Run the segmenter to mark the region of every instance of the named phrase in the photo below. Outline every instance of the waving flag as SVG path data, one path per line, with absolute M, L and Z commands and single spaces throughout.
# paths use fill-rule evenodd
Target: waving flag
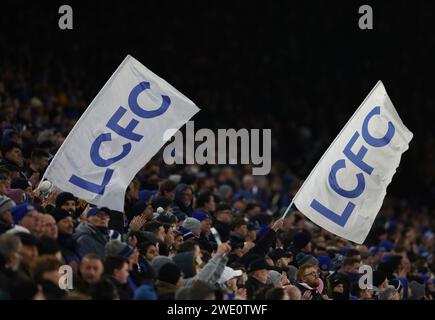
M 166 129 L 177 130 L 200 110 L 196 105 L 164 80 L 153 73 L 134 58 L 128 55 L 94 99 L 67 137 L 47 169 L 43 179 L 49 180 L 55 187 L 72 193 L 76 196 L 98 206 L 106 206 L 113 210 L 124 211 L 124 196 L 127 187 L 137 173 L 159 150 L 167 142 L 163 139 Z

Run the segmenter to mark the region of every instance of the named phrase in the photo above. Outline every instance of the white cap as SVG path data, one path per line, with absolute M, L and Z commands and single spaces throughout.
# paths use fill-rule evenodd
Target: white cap
M 221 276 L 217 282 L 220 284 L 222 284 L 229 280 L 233 279 L 234 278 L 239 277 L 241 276 L 243 272 L 240 270 L 235 270 L 231 268 L 226 266 Z

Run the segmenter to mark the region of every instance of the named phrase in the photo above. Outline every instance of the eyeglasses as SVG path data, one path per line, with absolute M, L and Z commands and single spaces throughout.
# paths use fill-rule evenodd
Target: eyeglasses
M 305 274 L 304 277 L 311 276 L 315 277 L 319 277 L 320 275 L 320 273 L 318 272 L 310 272 L 312 273 Z

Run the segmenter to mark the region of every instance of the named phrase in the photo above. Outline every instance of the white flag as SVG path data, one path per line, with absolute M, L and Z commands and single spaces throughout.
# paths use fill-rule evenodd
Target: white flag
M 164 134 L 167 129 L 178 129 L 200 110 L 196 105 L 164 80 L 153 73 L 134 58 L 128 55 L 94 99 L 71 131 L 46 170 L 44 177 L 61 190 L 71 192 L 76 196 L 98 206 L 106 206 L 113 210 L 124 211 L 124 196 L 127 187 L 137 173 L 159 150 L 165 143 Z
M 379 81 L 327 150 L 310 174 L 294 199 L 295 205 L 302 213 L 319 226 L 339 236 L 360 244 L 364 242 L 382 205 L 386 190 L 400 162 L 402 153 L 406 151 L 413 135 L 404 125 L 387 94 L 383 84 Z

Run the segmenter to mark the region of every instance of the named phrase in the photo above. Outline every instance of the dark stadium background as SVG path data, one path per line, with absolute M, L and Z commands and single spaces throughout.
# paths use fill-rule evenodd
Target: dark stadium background
M 435 3 L 428 1 L 207 1 L 165 1 L 61 1 L 2 1 L 0 5 L 0 67 L 22 72 L 27 83 L 32 84 L 44 79 L 53 89 L 73 93 L 79 99 L 69 113 L 76 116 L 80 115 L 127 54 L 131 54 L 154 72 L 165 79 L 191 99 L 203 110 L 194 117 L 196 127 L 223 128 L 272 128 L 274 166 L 280 161 L 304 179 L 331 142 L 378 80 L 382 80 L 405 125 L 414 133 L 414 137 L 388 190 L 389 196 L 408 201 L 412 206 L 434 205 L 435 193 L 434 87 L 435 57 L 434 21 Z M 62 31 L 58 27 L 58 7 L 63 4 L 70 4 L 74 11 L 74 29 Z M 359 30 L 358 25 L 358 8 L 365 4 L 371 5 L 374 12 L 374 30 Z M 301 134 L 303 128 L 310 129 L 311 138 Z M 41 93 L 46 89 L 37 87 L 33 91 Z

